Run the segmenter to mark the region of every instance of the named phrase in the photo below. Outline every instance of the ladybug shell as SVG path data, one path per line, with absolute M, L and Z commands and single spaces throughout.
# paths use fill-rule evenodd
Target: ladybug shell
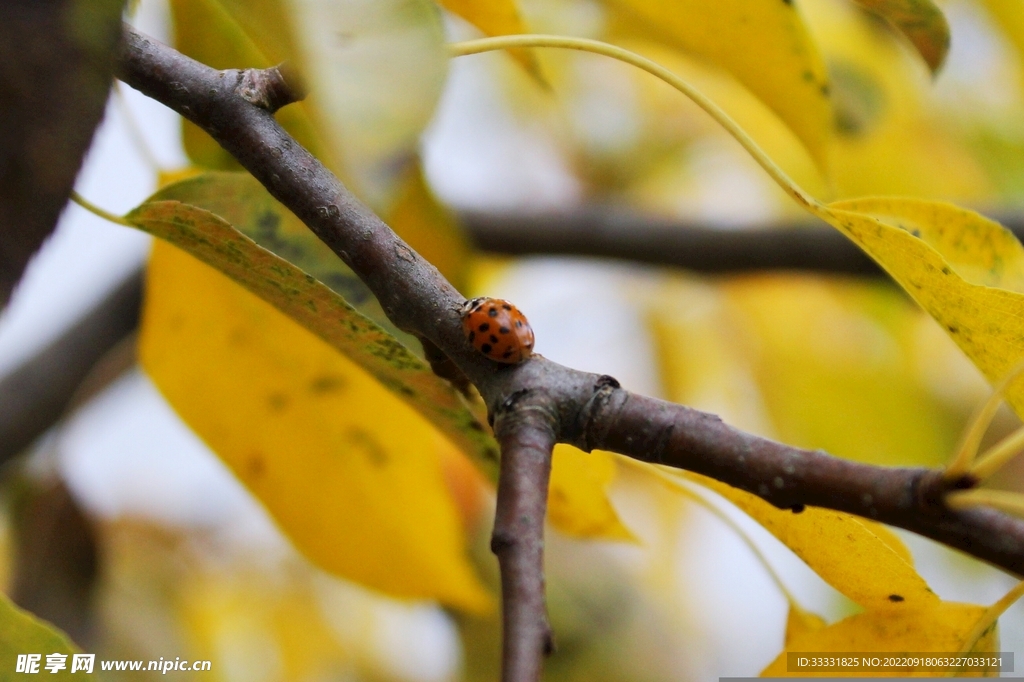
M 534 342 L 534 333 L 524 315 L 513 305 L 505 300 L 483 297 L 467 301 L 462 308 L 462 320 L 464 333 L 468 341 L 489 358 L 498 362 L 513 364 L 521 362 L 532 354 Z

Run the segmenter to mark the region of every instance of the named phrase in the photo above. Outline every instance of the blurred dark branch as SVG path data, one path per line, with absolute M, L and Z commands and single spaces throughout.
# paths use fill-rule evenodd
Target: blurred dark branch
M 9 374 L 0 379 L 0 464 L 22 451 L 63 416 L 81 385 L 97 363 L 118 343 L 133 333 L 137 325 L 142 296 L 142 272 L 138 269 L 113 288 L 104 299 L 57 339 Z
M 503 606 L 502 680 L 506 682 L 531 682 L 540 679 L 542 658 L 555 650 L 546 611 L 543 549 L 548 487 L 557 418 L 541 405 L 533 405 L 529 390 L 511 395 L 497 411 L 493 428 L 502 450 L 495 517 L 491 547 L 500 564 Z
M 342 185 L 335 176 L 279 126 L 270 112 L 244 99 L 239 92 L 242 71 L 216 71 L 127 28 L 117 75 L 130 86 L 168 106 L 204 129 L 314 232 L 366 283 L 396 326 L 427 340 L 446 355 L 479 390 L 492 416 L 499 420 L 498 436 L 515 452 L 529 452 L 528 460 L 547 450 L 549 441 L 568 442 L 586 450 L 602 448 L 647 461 L 657 461 L 705 473 L 760 496 L 777 506 L 799 510 L 803 504 L 813 504 L 866 516 L 921 533 L 1024 576 L 1024 521 L 990 510 L 958 512 L 944 507 L 941 474 L 935 471 L 895 469 L 852 463 L 749 435 L 725 426 L 714 416 L 625 391 L 612 378 L 577 371 L 536 356 L 518 365 L 501 365 L 484 357 L 463 338 L 460 309 L 465 300 L 435 268 L 415 252 Z M 519 654 L 533 658 L 515 669 L 539 674 L 541 648 L 529 644 Z M 525 547 L 537 538 L 530 524 L 509 529 Z M 508 619 L 520 594 L 536 594 L 536 589 L 506 594 L 502 605 Z M 536 642 L 536 629 L 511 636 L 514 641 Z M 543 575 L 532 575 L 531 585 L 543 585 Z M 537 619 L 511 620 L 532 628 Z M 539 483 L 542 476 L 535 472 L 523 478 Z M 520 502 L 535 510 L 528 498 Z
M 724 274 L 769 270 L 795 270 L 828 274 L 884 276 L 882 269 L 854 244 L 831 226 L 813 219 L 736 227 L 652 217 L 614 208 L 593 207 L 565 213 L 528 214 L 465 212 L 461 217 L 473 241 L 481 250 L 510 255 L 564 255 L 612 258 L 657 265 L 674 266 L 709 274 Z M 1017 235 L 1018 239 L 1024 238 L 1024 215 L 1008 214 L 995 217 Z
M 94 132 L 101 119 L 112 79 L 113 63 L 118 47 L 123 0 L 96 0 L 86 3 L 73 0 L 13 0 L 0 3 L 0 311 L 4 308 L 27 263 L 53 229 L 66 202 Z

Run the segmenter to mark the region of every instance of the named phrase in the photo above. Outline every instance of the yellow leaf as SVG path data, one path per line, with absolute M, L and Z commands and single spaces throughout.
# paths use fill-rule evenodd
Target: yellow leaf
M 826 167 L 825 159 L 832 123 L 825 66 L 816 46 L 811 39 L 795 4 L 776 0 L 721 0 L 714 2 L 699 0 L 605 0 L 608 4 L 639 25 L 636 32 L 661 39 L 728 71 L 768 105 L 798 136 L 822 168 Z
M 807 631 L 787 642 L 785 650 L 760 673 L 764 677 L 822 677 L 892 677 L 898 673 L 861 671 L 817 673 L 788 673 L 787 652 L 818 652 L 833 656 L 840 655 L 844 652 L 873 653 L 885 653 L 930 652 L 952 654 L 959 650 L 964 638 L 985 611 L 984 607 L 962 603 L 936 602 L 900 610 L 869 611 L 849 617 L 823 629 Z M 993 627 L 974 650 L 979 653 L 993 653 L 998 645 L 997 631 Z M 936 672 L 910 671 L 909 676 L 936 676 Z
M 853 601 L 868 609 L 891 611 L 918 609 L 938 601 L 935 595 L 909 562 L 910 555 L 901 541 L 889 529 L 840 512 L 810 506 L 800 513 L 778 509 L 758 497 L 709 478 L 691 473 L 683 473 L 685 477 L 709 488 L 732 502 L 778 538 L 827 582 Z
M 172 405 L 265 506 L 300 551 L 326 570 L 398 597 L 433 599 L 475 612 L 489 607 L 489 599 L 466 560 L 462 529 L 440 469 L 440 452 L 450 446 L 425 420 L 354 363 L 272 307 L 208 266 L 157 240 L 151 260 L 140 346 L 140 361 Z
M 821 45 L 829 68 L 832 104 L 835 112 L 835 133 L 829 169 L 837 197 L 854 197 L 887 194 L 987 203 L 993 184 L 962 137 L 949 134 L 949 125 L 937 117 L 930 84 L 922 75 L 917 63 L 895 41 L 880 39 L 877 21 L 852 3 L 834 2 L 802 2 L 816 42 Z
M 1024 358 L 1021 322 L 1024 316 L 1024 250 L 1014 236 L 1002 226 L 975 213 L 949 204 L 897 198 L 866 198 L 835 203 L 810 209 L 849 237 L 871 256 L 934 318 L 943 326 L 957 344 L 990 381 L 1000 380 Z M 1014 382 L 1007 390 L 1007 400 L 1019 414 L 1024 413 L 1024 382 Z
M 909 39 L 934 74 L 940 69 L 948 52 L 950 41 L 950 30 L 944 15 L 931 0 L 855 0 L 855 2 L 888 20 Z
M 289 223 L 281 218 L 282 206 L 270 203 L 230 201 L 253 196 L 245 193 L 244 183 L 234 186 L 238 193 L 230 194 L 231 184 L 218 182 L 218 176 L 204 176 L 166 189 L 128 215 L 128 219 L 145 231 L 174 243 L 203 261 L 215 266 L 359 364 L 399 398 L 427 417 L 491 476 L 496 475 L 496 446 L 450 384 L 434 375 L 429 366 L 383 328 L 358 312 L 341 297 L 315 279 L 320 276 L 342 289 L 349 281 L 335 268 L 339 261 L 329 255 L 321 259 L 323 245 L 300 226 L 295 232 L 306 237 L 306 241 L 290 242 L 279 238 L 289 233 Z M 197 207 L 158 199 L 183 191 L 213 201 L 203 188 L 225 188 L 223 207 L 250 229 L 263 230 L 263 237 L 278 247 L 283 243 L 296 260 L 310 260 L 315 277 L 260 247 L 215 214 Z M 376 301 L 369 296 L 366 305 Z
M 820 448 L 838 456 L 876 464 L 937 465 L 946 461 L 957 443 L 959 427 L 950 423 L 947 410 L 922 382 L 914 342 L 921 313 L 902 293 L 887 284 L 828 280 L 807 276 L 777 275 L 742 278 L 726 284 L 723 289 L 732 310 L 733 333 L 746 348 L 761 395 L 774 427 L 773 438 L 805 448 Z M 689 352 L 675 341 L 674 353 Z
M 1021 11 L 1021 6 L 1019 0 L 982 0 L 982 3 L 998 24 L 1016 50 L 1019 63 L 1024 63 L 1024 15 Z
M 611 453 L 595 450 L 588 454 L 564 443 L 555 446 L 549 489 L 548 519 L 557 529 L 570 536 L 594 539 L 635 541 L 635 537 L 622 522 L 608 498 L 608 489 L 615 477 L 616 464 Z
M 33 654 L 40 656 L 36 661 L 36 668 L 22 673 L 41 673 L 46 679 L 61 680 L 83 680 L 93 679 L 93 675 L 100 670 L 98 663 L 94 663 L 94 668 L 89 675 L 81 670 L 71 675 L 72 655 L 80 652 L 65 635 L 51 625 L 14 605 L 6 595 L 0 593 L 0 660 L 4 666 L 3 679 L 16 679 L 23 676 L 15 671 L 19 655 Z M 66 667 L 62 670 L 51 672 L 45 668 L 48 654 L 65 654 L 63 661 Z
M 803 609 L 791 602 L 789 606 L 785 635 L 785 642 L 787 646 L 793 641 L 810 633 L 816 632 L 826 627 L 826 622 L 819 616 Z
M 487 36 L 493 36 L 529 33 L 516 0 L 437 0 L 441 6 L 466 20 Z M 543 84 L 544 80 L 538 61 L 530 50 L 513 50 L 509 53 L 524 67 L 529 74 Z

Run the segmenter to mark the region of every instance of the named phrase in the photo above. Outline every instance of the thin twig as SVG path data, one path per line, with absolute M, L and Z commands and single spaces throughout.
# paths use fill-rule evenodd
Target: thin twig
M 512 395 L 499 409 L 495 422 L 495 433 L 502 449 L 496 511 L 491 547 L 499 562 L 501 577 L 503 610 L 502 682 L 535 682 L 540 679 L 542 658 L 555 650 L 546 612 L 543 562 L 544 526 L 552 452 L 556 437 L 554 429 L 557 419 L 541 405 L 531 405 L 529 391 Z

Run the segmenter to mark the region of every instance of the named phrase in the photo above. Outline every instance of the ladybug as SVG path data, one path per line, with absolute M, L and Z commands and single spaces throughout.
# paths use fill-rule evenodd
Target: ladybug
M 470 299 L 462 306 L 461 313 L 464 333 L 468 341 L 489 358 L 498 362 L 513 364 L 521 362 L 532 354 L 534 342 L 534 333 L 525 317 L 514 305 L 504 300 L 485 297 Z

